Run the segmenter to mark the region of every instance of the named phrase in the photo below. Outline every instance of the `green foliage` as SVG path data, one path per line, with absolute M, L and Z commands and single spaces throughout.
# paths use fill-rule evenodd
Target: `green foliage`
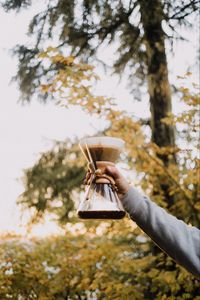
M 77 148 L 77 144 L 68 143 L 67 145 L 61 145 L 55 150 L 43 155 L 34 168 L 26 171 L 25 182 L 25 191 L 22 195 L 20 201 L 29 207 L 35 207 L 41 216 L 52 211 L 63 222 L 70 222 L 72 227 L 78 224 L 81 229 L 76 231 L 77 237 L 67 237 L 68 246 L 70 250 L 65 255 L 59 239 L 65 244 L 62 238 L 58 238 L 55 242 L 51 242 L 47 248 L 51 245 L 59 254 L 50 248 L 47 258 L 51 261 L 51 254 L 56 260 L 51 265 L 43 256 L 44 240 L 37 252 L 42 256 L 42 261 L 47 261 L 49 266 L 58 266 L 62 269 L 48 280 L 43 270 L 32 275 L 31 282 L 37 279 L 36 289 L 39 299 L 55 299 L 66 299 L 67 295 L 71 299 L 91 299 L 92 295 L 97 295 L 97 299 L 169 299 L 199 299 L 198 292 L 198 281 L 177 265 L 168 257 L 164 254 L 127 218 L 119 222 L 109 222 L 89 221 L 83 222 L 77 219 L 74 213 L 74 204 L 77 200 L 74 196 L 74 191 L 78 190 L 84 173 L 84 165 L 83 158 Z M 198 176 L 199 172 L 198 151 L 197 141 L 198 137 L 197 128 L 199 97 L 195 90 L 191 94 L 186 87 L 181 89 L 181 99 L 184 110 L 178 115 L 170 115 L 162 121 L 176 125 L 179 132 L 179 139 L 176 147 L 160 147 L 150 142 L 148 137 L 144 134 L 143 125 L 129 117 L 125 112 L 105 109 L 100 112 L 111 124 L 105 134 L 123 138 L 126 143 L 126 154 L 125 161 L 130 169 L 135 169 L 138 174 L 138 179 L 144 191 L 157 203 L 167 209 L 173 214 L 188 223 L 198 226 L 200 217 Z M 161 158 L 163 154 L 168 157 L 170 163 L 166 166 Z M 54 207 L 58 195 L 62 205 L 59 209 Z M 171 158 L 175 152 L 177 159 L 175 164 Z M 41 276 L 44 283 L 41 288 L 40 281 L 37 276 Z M 67 219 L 68 212 L 72 213 L 73 219 Z M 65 200 L 65 193 L 68 193 L 68 205 Z M 51 196 L 46 197 L 48 190 L 52 191 Z M 172 195 L 173 202 L 170 202 L 168 196 Z M 167 186 L 167 194 L 163 188 L 163 185 Z M 12 280 L 10 291 L 14 291 Z M 25 287 L 18 287 L 21 293 Z M 190 135 L 189 144 L 185 144 Z M 25 274 L 25 282 L 29 275 Z M 59 261 L 63 261 L 60 267 Z M 84 108 L 87 110 L 87 103 Z M 42 263 L 40 259 L 40 268 Z
M 169 126 L 176 125 L 180 140 L 190 144 L 190 151 L 186 151 L 188 147 L 182 148 L 180 141 L 174 148 L 169 145 L 159 147 L 149 141 L 149 137 L 145 135 L 142 124 L 121 111 L 114 110 L 109 98 L 93 96 L 89 82 L 96 79 L 93 68 L 83 63 L 77 63 L 73 56 L 64 56 L 66 45 L 74 56 L 81 55 L 84 59 L 94 57 L 102 43 L 116 45 L 118 57 L 113 63 L 115 71 L 119 73 L 130 67 L 131 75 L 139 77 L 139 83 L 144 82 L 147 73 L 147 61 L 146 42 L 140 12 L 142 1 L 133 1 L 129 4 L 125 1 L 70 1 L 60 0 L 56 2 L 50 0 L 45 9 L 33 18 L 29 28 L 29 35 L 36 35 L 36 43 L 32 49 L 19 45 L 15 52 L 19 55 L 18 81 L 25 100 L 29 100 L 31 95 L 41 89 L 42 98 L 48 100 L 48 96 L 61 99 L 63 105 L 80 105 L 89 113 L 100 113 L 109 122 L 110 127 L 106 134 L 123 138 L 127 146 L 127 156 L 125 160 L 130 168 L 136 169 L 140 183 L 145 192 L 151 196 L 153 200 L 176 216 L 194 225 L 199 225 L 199 200 L 197 142 L 197 119 L 199 97 L 184 87 L 182 91 L 183 101 L 188 107 L 179 117 L 170 115 L 161 121 Z M 18 200 L 25 208 L 34 208 L 33 218 L 37 219 L 47 213 L 52 213 L 63 223 L 73 221 L 78 222 L 80 229 L 75 236 L 70 236 L 48 239 L 41 241 L 32 241 L 28 244 L 10 240 L 2 241 L 0 252 L 0 299 L 75 299 L 105 299 L 142 299 L 153 300 L 192 299 L 199 300 L 197 280 L 160 252 L 134 224 L 127 219 L 117 222 L 79 222 L 75 217 L 76 192 L 80 190 L 80 185 L 84 175 L 84 163 L 75 144 L 69 143 L 59 144 L 53 150 L 43 154 L 35 166 L 25 172 L 25 191 Z M 159 12 L 159 21 L 165 21 L 174 34 L 178 24 L 187 24 L 187 16 L 198 10 L 198 1 L 167 1 L 156 1 L 163 10 Z M 58 39 L 58 51 L 54 48 L 43 49 L 43 42 L 52 37 L 58 26 L 61 30 Z M 29 2 L 6 0 L 8 10 Z M 163 159 L 164 156 L 168 158 L 166 164 Z
M 31 5 L 31 0 L 5 0 L 7 1 L 3 1 L 1 4 L 6 11 L 15 10 L 19 11 L 22 8 L 26 8 Z
M 54 214 L 58 218 L 59 222 L 66 222 L 69 218 L 69 213 L 74 210 L 74 201 L 72 198 L 72 191 L 80 190 L 85 172 L 85 162 L 82 161 L 80 152 L 76 144 L 74 145 L 69 141 L 62 143 L 57 143 L 51 151 L 42 154 L 38 162 L 31 168 L 26 170 L 25 173 L 24 182 L 25 190 L 18 200 L 18 203 L 22 204 L 24 208 L 33 208 L 32 221 L 36 221 L 46 212 Z
M 70 222 L 71 226 L 80 226 L 80 230 L 76 230 L 76 236 L 70 236 L 37 242 L 32 247 L 32 251 L 28 251 L 23 245 L 18 245 L 17 254 L 22 252 L 22 256 L 15 258 L 14 273 L 10 271 L 10 266 L 5 270 L 5 256 L 2 256 L 3 265 L 1 278 L 3 288 L 2 295 L 13 295 L 13 299 L 17 299 L 15 295 L 23 295 L 24 299 L 76 299 L 90 299 L 96 295 L 97 299 L 159 299 L 193 299 L 198 300 L 198 281 L 175 263 L 163 253 L 127 218 L 119 222 L 79 221 L 74 214 L 74 203 L 77 201 L 73 191 L 80 190 L 80 185 L 84 175 L 84 161 L 76 145 L 69 142 L 65 144 L 59 144 L 51 151 L 42 155 L 39 161 L 33 168 L 26 171 L 25 178 L 25 190 L 20 199 L 21 204 L 34 208 L 41 218 L 46 213 L 54 213 L 61 222 Z M 181 88 L 181 99 L 184 110 L 178 115 L 171 115 L 162 122 L 174 123 L 179 130 L 184 129 L 184 134 L 179 137 L 183 140 L 175 147 L 159 147 L 149 141 L 144 133 L 142 124 L 127 116 L 125 112 L 106 110 L 100 113 L 112 124 L 106 134 L 123 138 L 126 143 L 126 161 L 130 168 L 135 168 L 144 191 L 149 194 L 153 200 L 176 216 L 193 225 L 198 226 L 200 213 L 199 201 L 198 162 L 197 128 L 199 97 L 196 92 L 190 93 L 188 88 Z M 161 182 L 168 187 L 168 194 L 173 196 L 174 202 L 170 203 L 162 188 Z M 12 253 L 12 247 L 16 248 L 16 243 L 3 243 L 7 248 L 1 253 Z M 168 155 L 170 163 L 166 166 L 159 156 L 164 154 Z M 185 143 L 189 134 L 191 151 L 185 151 Z M 177 159 L 176 164 L 169 158 L 176 152 Z M 23 273 L 23 280 L 17 274 Z M 57 207 L 58 200 L 62 205 Z M 73 218 L 68 218 L 70 212 Z
M 42 52 L 47 41 L 54 41 L 57 48 L 62 49 L 66 49 L 76 56 L 81 56 L 85 60 L 96 56 L 102 44 L 106 45 L 114 45 L 116 50 L 115 61 L 105 61 L 104 64 L 112 64 L 115 72 L 122 74 L 126 70 L 132 79 L 132 89 L 138 89 L 139 85 L 143 84 L 148 72 L 147 51 L 144 25 L 141 16 L 141 10 L 146 1 L 140 0 L 128 1 L 119 1 L 97 0 L 93 1 L 85 0 L 83 1 L 61 0 L 54 1 L 48 0 L 45 6 L 39 13 L 34 16 L 29 25 L 28 34 L 34 37 L 35 42 L 32 47 L 24 45 L 17 45 L 15 52 L 19 58 L 19 69 L 16 77 L 24 100 L 30 100 L 30 96 L 34 93 L 38 94 L 37 90 L 46 74 L 50 75 L 54 73 L 54 69 L 50 64 L 48 67 L 38 62 L 38 53 Z M 161 1 L 153 1 L 149 8 L 149 12 L 155 14 L 157 20 L 166 24 L 167 32 L 160 32 L 165 37 L 172 41 L 174 37 L 182 38 L 176 30 L 180 25 L 184 25 L 188 28 L 194 24 L 189 24 L 189 17 L 192 13 L 194 16 L 198 15 L 199 1 L 195 0 L 172 1 L 168 0 Z M 4 0 L 3 7 L 8 11 L 13 9 L 18 10 L 31 5 L 31 1 L 25 0 Z M 154 30 L 153 25 L 150 29 L 152 34 Z M 152 44 L 158 42 L 152 39 Z
M 73 56 L 64 56 L 61 51 L 57 50 L 56 48 L 48 47 L 47 50 L 39 54 L 40 61 L 45 63 L 49 62 L 53 68 L 57 69 L 54 74 L 54 76 L 51 75 L 50 77 L 46 76 L 45 80 L 40 87 L 41 92 L 47 97 L 51 97 L 54 99 L 59 99 L 58 104 L 67 107 L 70 105 L 75 105 L 87 110 L 87 112 L 95 114 L 96 113 L 100 114 L 103 109 L 109 108 L 113 104 L 111 98 L 100 96 L 95 96 L 93 91 L 92 86 L 99 78 L 95 72 L 93 67 L 87 64 L 82 63 L 78 63 Z
M 173 264 L 170 259 L 166 259 L 166 264 L 162 264 L 164 253 L 156 257 L 147 251 L 139 255 L 138 250 L 145 246 L 144 244 L 124 233 L 130 232 L 131 229 L 125 221 L 120 221 L 120 225 L 124 228 L 124 232 L 117 230 L 117 234 L 113 229 L 112 224 L 103 232 L 101 236 L 92 236 L 90 231 L 83 236 L 73 236 L 68 234 L 64 237 L 54 237 L 43 240 L 33 240 L 25 241 L 19 237 L 2 238 L 1 242 L 0 255 L 0 299 L 26 300 L 33 299 L 43 300 L 90 299 L 114 299 L 133 300 L 154 299 L 158 300 L 163 299 L 170 300 L 174 299 L 179 300 L 185 299 L 192 300 L 199 300 L 198 292 L 199 282 L 186 272 L 179 268 L 171 270 Z M 159 267 L 155 267 L 157 263 Z

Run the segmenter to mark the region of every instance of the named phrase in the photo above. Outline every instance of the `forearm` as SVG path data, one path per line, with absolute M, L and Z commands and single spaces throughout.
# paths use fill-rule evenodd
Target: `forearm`
M 123 205 L 125 209 L 130 215 L 131 219 L 136 222 L 139 227 L 164 251 L 174 259 L 174 260 L 196 276 L 200 277 L 200 230 L 194 227 L 189 226 L 182 221 L 169 214 L 163 209 L 150 200 L 145 196 L 140 194 L 136 189 L 130 188 L 128 192 L 122 200 Z

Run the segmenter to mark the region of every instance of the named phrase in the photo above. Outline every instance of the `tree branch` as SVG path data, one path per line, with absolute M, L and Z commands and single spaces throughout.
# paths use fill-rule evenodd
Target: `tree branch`
M 170 17 L 167 19 L 174 19 L 179 20 L 183 19 L 190 14 L 191 14 L 191 12 L 191 11 L 185 13 L 184 15 L 180 16 L 178 15 L 180 14 L 184 12 L 185 12 L 185 10 L 191 7 L 193 8 L 193 11 L 192 12 L 197 11 L 195 10 L 199 10 L 198 9 L 197 5 L 195 8 L 195 5 L 199 4 L 199 0 L 197 1 L 189 1 L 191 2 L 186 5 L 180 8 L 179 11 L 176 12 Z
M 109 34 L 116 31 L 116 30 L 123 22 L 128 20 L 129 17 L 132 13 L 136 6 L 137 2 L 136 1 L 132 7 L 131 7 L 129 11 L 117 16 L 115 16 L 115 22 L 110 24 L 109 26 L 105 26 L 101 27 L 88 35 L 88 38 L 80 48 L 77 54 L 77 56 L 81 54 L 82 51 L 86 46 L 90 40 L 96 36 L 99 36 L 100 40 L 101 38 L 101 43 L 95 48 L 97 48 L 102 44 L 108 35 Z

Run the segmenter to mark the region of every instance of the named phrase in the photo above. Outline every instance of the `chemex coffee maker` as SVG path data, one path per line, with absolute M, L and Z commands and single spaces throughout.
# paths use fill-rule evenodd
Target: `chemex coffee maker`
M 78 208 L 78 216 L 83 219 L 122 219 L 126 214 L 118 197 L 116 188 L 114 180 L 110 175 L 105 174 L 105 170 L 106 166 L 112 166 L 117 160 L 122 149 L 124 145 L 124 141 L 118 138 L 108 137 L 89 137 L 81 140 L 79 145 L 88 163 L 89 170 L 88 175 L 89 173 L 89 178 L 86 183 L 86 190 L 85 195 Z

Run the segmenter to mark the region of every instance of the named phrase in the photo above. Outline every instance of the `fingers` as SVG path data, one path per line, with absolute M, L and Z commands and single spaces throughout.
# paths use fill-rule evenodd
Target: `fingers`
M 115 166 L 107 166 L 106 169 L 106 173 L 114 178 L 115 180 L 120 178 L 121 176 L 118 170 Z
M 118 170 L 114 164 L 110 165 L 109 166 L 110 162 L 102 161 L 98 162 L 97 160 L 96 165 L 97 163 L 97 168 L 100 168 L 104 174 L 104 172 L 107 174 L 111 176 L 115 179 L 119 179 L 121 176 L 120 172 Z

